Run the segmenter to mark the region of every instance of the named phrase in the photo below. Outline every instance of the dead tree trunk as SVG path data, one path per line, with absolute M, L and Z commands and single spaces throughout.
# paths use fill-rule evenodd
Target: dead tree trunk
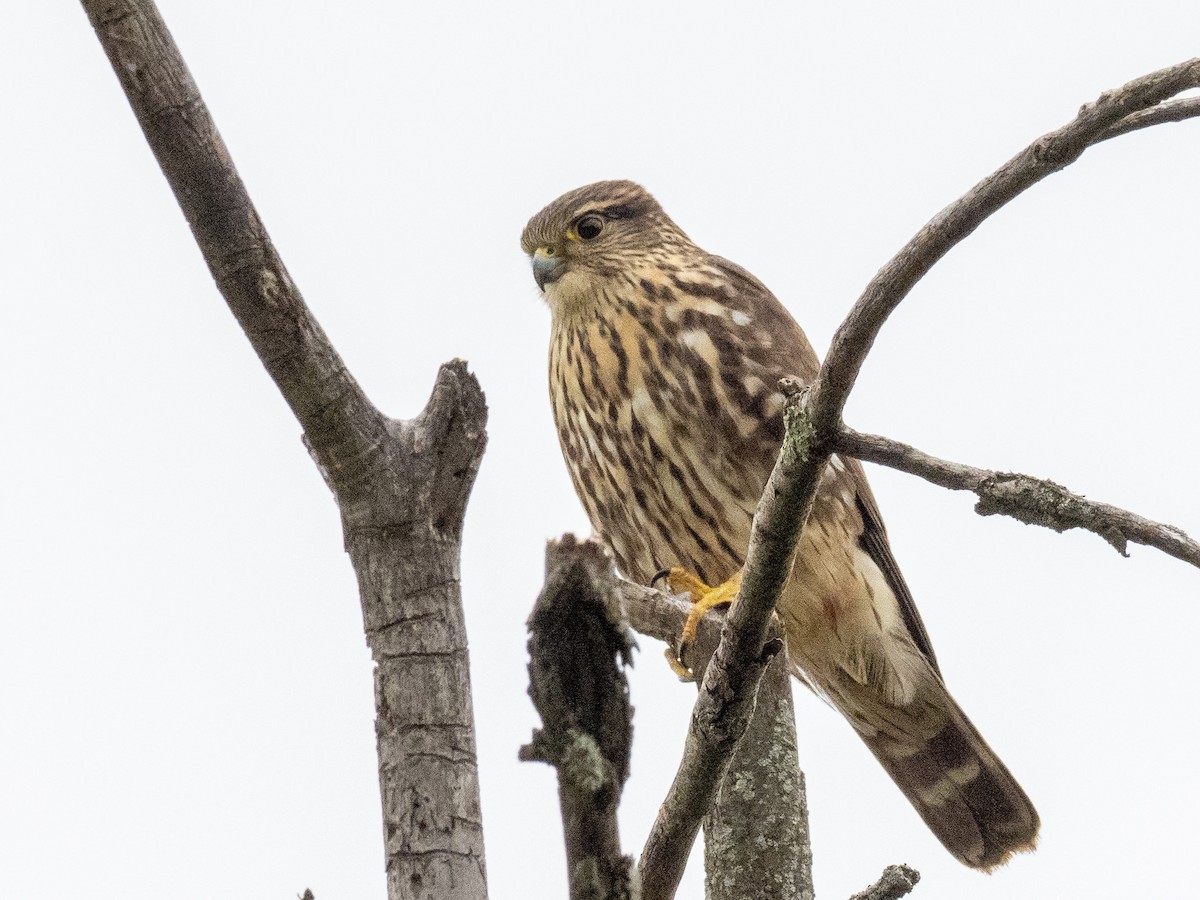
M 301 425 L 306 443 L 338 501 L 347 549 L 358 576 L 367 639 L 376 663 L 377 736 L 389 899 L 445 900 L 487 897 L 470 685 L 459 580 L 460 524 L 485 444 L 486 406 L 478 384 L 461 361 L 443 366 L 427 408 L 413 420 L 390 420 L 370 403 L 309 311 L 271 243 L 193 80 L 151 0 L 83 0 L 83 5 L 224 298 Z

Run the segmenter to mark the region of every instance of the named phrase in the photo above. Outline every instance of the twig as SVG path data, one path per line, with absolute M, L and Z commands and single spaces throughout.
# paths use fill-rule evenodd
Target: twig
M 1127 555 L 1126 545 L 1129 541 L 1153 547 L 1200 568 L 1200 545 L 1175 526 L 1155 522 L 1114 506 L 1086 499 L 1053 482 L 1021 474 L 997 472 L 939 459 L 898 441 L 845 429 L 836 439 L 837 452 L 907 472 L 949 489 L 973 491 L 980 499 L 975 508 L 980 515 L 1006 515 L 1028 524 L 1039 525 L 1060 532 L 1075 528 L 1085 529 L 1102 537 L 1123 555 Z
M 596 542 L 578 543 L 571 534 L 547 546 L 545 585 L 529 618 L 530 694 L 544 725 L 520 754 L 521 759 L 547 761 L 557 768 L 571 900 L 634 900 L 639 894 L 632 860 L 620 852 L 616 814 L 621 791 L 628 774 L 632 718 L 624 667 L 630 665 L 633 643 L 610 561 Z
M 954 246 L 967 237 L 987 218 L 1032 185 L 1076 160 L 1090 146 L 1113 135 L 1109 133 L 1143 111 L 1150 111 L 1178 93 L 1200 86 L 1200 59 L 1195 59 L 1136 79 L 1083 107 L 1071 123 L 1038 139 L 930 220 L 873 278 L 836 333 L 813 390 L 812 415 L 815 442 L 819 448 L 834 437 L 849 393 L 883 323 L 922 276 Z
M 919 873 L 905 864 L 888 866 L 883 872 L 881 878 L 874 884 L 863 891 L 852 896 L 849 900 L 896 900 L 909 894 L 920 880 Z
M 618 585 L 631 627 L 638 632 L 666 643 L 670 647 L 677 647 L 684 626 L 692 607 L 692 602 L 683 595 L 671 595 L 654 588 L 642 586 L 618 577 Z M 701 672 L 714 651 L 719 640 L 723 617 L 710 615 L 699 622 L 696 642 L 697 672 Z
M 1200 97 L 1187 97 L 1162 103 L 1155 107 L 1131 114 L 1106 130 L 1097 140 L 1096 143 L 1160 124 L 1176 123 L 1190 119 L 1200 117 Z

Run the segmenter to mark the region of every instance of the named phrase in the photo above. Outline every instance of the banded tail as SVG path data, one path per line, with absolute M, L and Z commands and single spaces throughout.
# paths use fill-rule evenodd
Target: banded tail
M 1027 795 L 942 685 L 939 705 L 946 716 L 943 726 L 922 743 L 901 742 L 883 733 L 862 738 L 926 823 L 951 854 L 970 867 L 989 871 L 1005 863 L 1015 853 L 1034 850 L 1040 822 L 1038 815 Z

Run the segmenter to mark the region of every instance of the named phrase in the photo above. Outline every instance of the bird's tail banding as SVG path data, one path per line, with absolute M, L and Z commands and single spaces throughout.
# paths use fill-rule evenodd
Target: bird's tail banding
M 1018 783 L 943 687 L 946 718 L 942 726 L 920 745 L 899 741 L 882 733 L 870 737 L 863 735 L 866 743 L 939 840 L 958 859 L 968 866 L 987 871 L 1005 863 L 1015 853 L 1034 849 L 1039 826 L 1038 814 Z

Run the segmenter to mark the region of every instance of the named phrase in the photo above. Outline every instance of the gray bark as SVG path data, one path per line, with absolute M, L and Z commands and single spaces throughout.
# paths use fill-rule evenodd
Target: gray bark
M 304 439 L 338 501 L 347 548 L 358 577 L 367 639 L 376 663 L 377 736 L 389 899 L 436 900 L 487 897 L 469 679 L 459 581 L 461 520 L 485 444 L 486 405 L 476 380 L 459 361 L 443 366 L 427 408 L 411 422 L 388 419 L 369 402 L 309 311 L 272 244 L 191 77 L 154 4 L 148 0 L 83 0 L 83 5 L 224 298 L 303 429 Z
M 1125 557 L 1129 541 L 1149 546 L 1200 568 L 1200 545 L 1177 527 L 1153 521 L 1112 505 L 1086 499 L 1051 481 L 1017 473 L 998 472 L 936 458 L 909 445 L 875 435 L 863 434 L 844 428 L 836 438 L 837 452 L 910 473 L 948 489 L 973 491 L 979 498 L 974 510 L 982 516 L 1003 515 L 1061 532 L 1075 528 L 1085 529 L 1102 537 Z
M 754 714 L 733 755 L 710 812 L 704 820 L 706 900 L 742 900 L 749 897 L 785 900 L 813 900 L 812 861 L 804 774 L 799 764 L 790 668 L 785 650 L 774 657 L 760 681 Z
M 877 882 L 863 891 L 852 896 L 849 900 L 896 900 L 909 894 L 920 880 L 920 874 L 906 865 L 893 865 L 886 868 Z

